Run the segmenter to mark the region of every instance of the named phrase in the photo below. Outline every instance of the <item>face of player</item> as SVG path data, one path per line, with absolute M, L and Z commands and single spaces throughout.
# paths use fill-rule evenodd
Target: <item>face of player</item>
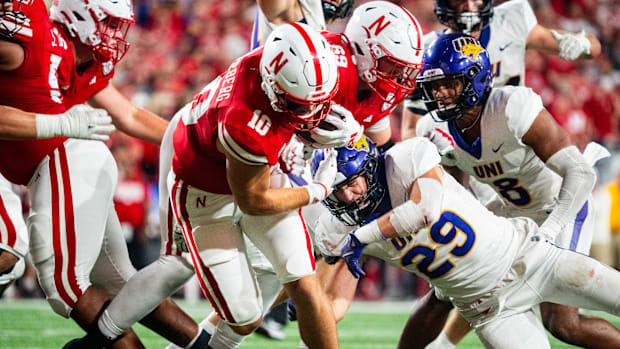
M 469 12 L 478 12 L 483 4 L 483 0 L 449 0 L 448 3 L 451 9 L 455 10 L 458 17 L 459 16 L 464 13 Z
M 334 192 L 335 197 L 341 202 L 348 204 L 352 203 L 358 199 L 365 194 L 368 188 L 366 178 L 365 176 L 358 176 L 342 186 L 335 191 Z
M 456 12 L 456 21 L 463 26 L 463 31 L 477 38 L 479 37 L 481 20 L 480 11 L 484 5 L 482 0 L 449 0 L 448 3 L 450 8 Z
M 462 80 L 453 78 L 445 78 L 430 82 L 433 99 L 437 100 L 438 106 L 441 109 L 445 109 L 450 107 L 454 105 L 458 102 L 459 97 L 463 90 L 464 85 Z

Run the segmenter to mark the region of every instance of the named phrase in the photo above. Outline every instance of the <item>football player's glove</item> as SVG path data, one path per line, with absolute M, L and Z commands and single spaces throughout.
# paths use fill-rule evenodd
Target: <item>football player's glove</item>
M 583 54 L 589 55 L 591 51 L 591 44 L 586 35 L 584 30 L 577 34 L 569 33 L 561 34 L 554 30 L 551 30 L 552 35 L 555 40 L 559 42 L 559 54 L 561 58 L 568 60 L 574 60 L 579 58 Z
M 81 105 L 76 105 L 65 113 L 48 115 L 46 114 L 36 114 L 36 126 L 37 138 L 48 138 L 57 136 L 83 139 L 104 141 L 109 139 L 108 135 L 116 129 L 112 124 L 112 119 L 104 109 L 95 109 L 89 106 L 83 104 Z
M 368 245 L 363 243 L 355 236 L 354 232 L 350 233 L 348 238 L 345 244 L 342 248 L 341 252 L 341 256 L 345 261 L 349 270 L 353 276 L 359 280 L 360 276 L 365 275 L 365 273 L 359 264 L 359 260 L 363 252 L 363 249 Z

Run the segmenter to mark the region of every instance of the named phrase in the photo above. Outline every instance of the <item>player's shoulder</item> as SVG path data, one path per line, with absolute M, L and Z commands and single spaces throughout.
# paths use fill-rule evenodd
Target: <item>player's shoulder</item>
M 494 7 L 494 16 L 491 22 L 491 26 L 500 31 L 506 31 L 513 35 L 520 36 L 530 31 L 532 27 L 536 25 L 537 21 L 532 8 L 527 0 L 511 0 Z
M 425 137 L 414 137 L 397 143 L 384 154 L 387 173 L 393 173 L 402 176 L 410 177 L 413 179 L 422 175 L 432 168 L 440 163 L 441 159 L 437 150 L 433 143 Z
M 493 88 L 486 105 L 488 112 L 492 114 L 492 118 L 496 119 L 505 118 L 505 122 L 508 128 L 520 138 L 529 128 L 540 112 L 544 108 L 541 97 L 530 88 L 522 86 L 501 86 L 503 87 Z

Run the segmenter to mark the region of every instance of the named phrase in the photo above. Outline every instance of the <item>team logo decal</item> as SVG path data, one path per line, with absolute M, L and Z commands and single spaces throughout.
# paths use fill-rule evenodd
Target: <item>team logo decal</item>
M 472 37 L 460 37 L 453 40 L 452 43 L 455 50 L 466 56 L 472 61 L 476 61 L 478 54 L 484 51 L 484 50 L 478 41 Z
M 347 145 L 346 148 L 352 150 L 360 151 L 364 151 L 368 152 L 369 151 L 369 147 L 367 142 L 365 138 L 366 137 L 362 135 L 362 136 L 357 142 Z

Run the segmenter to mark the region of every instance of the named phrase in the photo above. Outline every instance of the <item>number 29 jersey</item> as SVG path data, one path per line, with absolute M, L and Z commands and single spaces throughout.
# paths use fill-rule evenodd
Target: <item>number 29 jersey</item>
M 424 278 L 440 289 L 441 294 L 447 297 L 465 298 L 477 296 L 488 291 L 500 281 L 510 267 L 525 235 L 518 233 L 514 226 L 516 222 L 528 222 L 524 219 L 508 219 L 496 216 L 485 208 L 451 176 L 445 173 L 443 184 L 443 193 L 440 218 L 428 227 L 405 236 L 371 243 L 364 249 L 364 254 L 371 255 L 382 259 L 394 266 L 403 268 Z M 384 154 L 386 180 L 392 207 L 398 206 L 408 200 L 411 187 L 416 179 L 438 164 L 440 160 L 434 145 L 424 138 L 412 138 L 399 143 Z M 314 229 L 318 246 L 324 252 L 331 254 L 338 254 L 346 236 L 345 231 L 352 230 L 330 215 L 322 215 Z
M 416 132 L 420 136 L 434 128 L 438 128 L 451 135 L 455 143 L 453 153 L 456 160 L 455 166 L 481 182 L 488 184 L 494 189 L 513 214 L 508 216 L 526 216 L 535 219 L 541 211 L 552 209 L 561 185 L 561 177 L 546 166 L 535 153 L 533 149 L 522 142 L 522 138 L 527 132 L 538 115 L 544 108 L 540 97 L 527 87 L 504 86 L 499 88 L 493 88 L 480 118 L 481 137 L 471 145 L 464 141 L 454 122 L 434 122 L 428 114 L 418 122 Z

